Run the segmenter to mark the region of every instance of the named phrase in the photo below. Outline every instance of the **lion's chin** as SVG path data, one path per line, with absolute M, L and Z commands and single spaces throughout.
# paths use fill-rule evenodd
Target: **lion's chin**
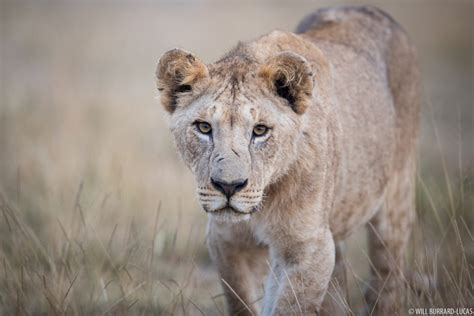
M 251 217 L 251 213 L 245 213 L 236 211 L 229 207 L 228 208 L 224 208 L 216 211 L 211 212 L 207 212 L 209 219 L 211 219 L 220 222 L 235 223 L 249 220 Z

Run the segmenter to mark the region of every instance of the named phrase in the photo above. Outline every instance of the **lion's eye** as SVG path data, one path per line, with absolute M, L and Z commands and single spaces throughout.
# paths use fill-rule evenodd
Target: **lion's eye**
M 263 136 L 268 132 L 269 128 L 266 126 L 261 124 L 257 125 L 256 125 L 253 130 L 253 135 L 257 137 Z
M 196 122 L 196 125 L 200 133 L 201 132 L 203 134 L 210 134 L 212 132 L 212 128 L 210 124 L 205 122 Z

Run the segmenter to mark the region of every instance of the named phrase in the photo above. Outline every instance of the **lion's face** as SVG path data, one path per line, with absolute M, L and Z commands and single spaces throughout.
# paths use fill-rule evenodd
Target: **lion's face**
M 257 211 L 262 201 L 265 187 L 287 169 L 292 160 L 295 150 L 294 146 L 299 134 L 299 117 L 288 109 L 280 107 L 264 97 L 250 101 L 242 97 L 233 105 L 229 104 L 227 99 L 214 100 L 213 95 L 205 94 L 186 107 L 178 110 L 173 114 L 171 126 L 177 145 L 182 156 L 195 175 L 199 200 L 204 210 L 219 217 L 233 218 L 237 217 L 248 218 L 251 213 Z
M 251 214 L 259 210 L 264 199 L 265 188 L 287 171 L 296 155 L 296 148 L 302 134 L 300 130 L 302 116 L 295 104 L 290 104 L 297 96 L 289 95 L 291 86 L 285 86 L 283 92 L 274 91 L 274 87 L 267 82 L 271 73 L 261 73 L 262 68 L 252 69 L 240 64 L 232 71 L 226 71 L 230 66 L 225 64 L 213 67 L 198 68 L 205 73 L 193 74 L 200 77 L 184 83 L 182 78 L 172 94 L 174 105 L 171 116 L 171 129 L 180 154 L 195 175 L 199 201 L 205 211 L 216 219 L 236 221 L 250 218 Z M 169 87 L 163 74 L 160 75 L 160 65 L 170 72 L 169 65 L 176 66 L 176 57 L 171 61 L 165 61 L 166 54 L 161 60 L 158 71 L 158 85 L 164 94 Z M 199 63 L 192 55 L 185 53 L 183 57 L 187 62 Z M 179 74 L 180 78 L 186 75 Z M 177 82 L 175 77 L 172 82 Z M 300 63 L 305 61 L 298 59 Z

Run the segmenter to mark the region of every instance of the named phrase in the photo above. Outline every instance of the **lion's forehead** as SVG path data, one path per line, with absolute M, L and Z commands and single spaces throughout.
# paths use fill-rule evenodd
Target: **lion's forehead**
M 259 106 L 247 100 L 241 100 L 234 102 L 228 102 L 224 99 L 215 101 L 203 108 L 204 118 L 219 125 L 228 125 L 231 127 L 239 126 L 258 121 L 261 111 Z
M 240 105 L 241 104 L 255 101 L 264 94 L 261 83 L 249 74 L 243 75 L 230 74 L 226 76 L 215 76 L 211 82 L 210 86 L 212 93 L 212 97 L 214 101 L 221 101 L 230 104 Z
M 229 84 L 222 83 L 208 89 L 206 95 L 201 98 L 198 103 L 198 113 L 202 120 L 209 120 L 222 123 L 226 123 L 233 125 L 248 122 L 255 122 L 260 120 L 264 113 L 268 113 L 271 109 L 267 104 L 264 96 L 253 93 L 243 85 L 239 87 L 239 91 L 235 91 L 236 88 L 232 88 Z

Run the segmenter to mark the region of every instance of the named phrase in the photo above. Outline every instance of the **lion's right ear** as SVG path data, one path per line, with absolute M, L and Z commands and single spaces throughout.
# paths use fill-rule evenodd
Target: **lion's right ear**
M 173 49 L 163 54 L 159 61 L 156 71 L 157 86 L 160 93 L 161 102 L 168 112 L 173 113 L 178 105 L 178 99 L 182 96 L 191 94 L 209 81 L 209 73 L 206 65 L 190 53 L 180 49 Z

